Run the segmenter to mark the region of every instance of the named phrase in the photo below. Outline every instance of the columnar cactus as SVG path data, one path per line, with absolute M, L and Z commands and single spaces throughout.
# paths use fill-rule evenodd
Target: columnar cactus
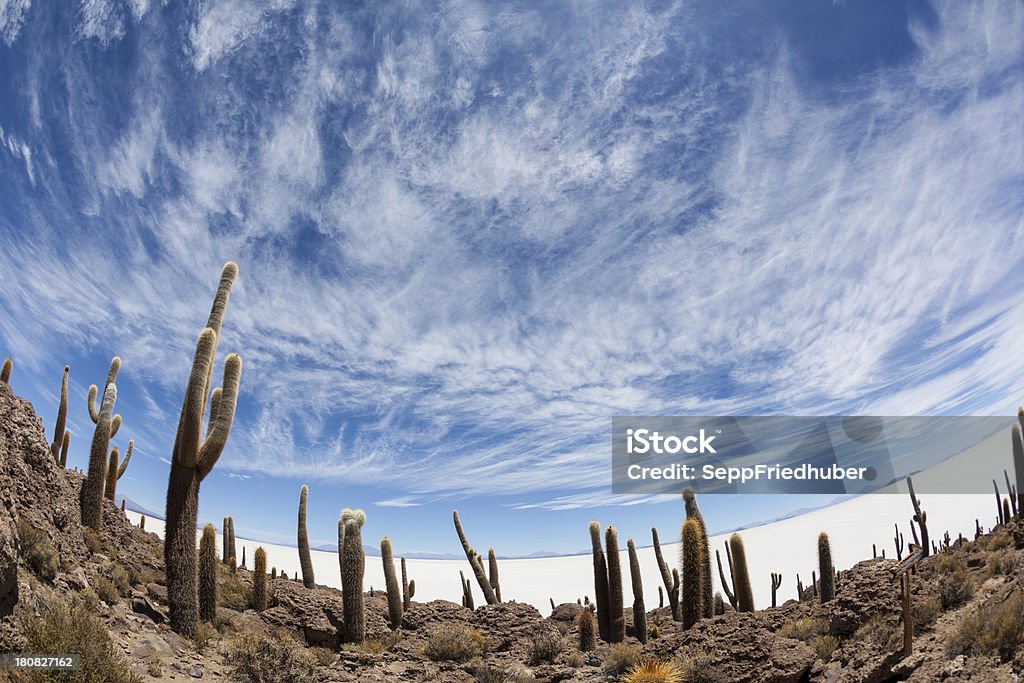
M 366 623 L 363 584 L 365 569 L 365 556 L 362 544 L 361 530 L 366 518 L 362 510 L 351 510 L 347 509 L 342 512 L 342 517 L 345 521 L 343 545 L 340 551 L 343 555 L 342 564 L 344 642 L 360 644 L 365 640 Z
M 224 516 L 222 524 L 222 557 L 221 561 L 225 564 L 227 564 L 229 557 L 229 548 L 228 544 L 229 538 L 228 517 Z
M 660 571 L 665 590 L 667 592 L 673 620 L 679 622 L 682 618 L 679 609 L 679 585 L 678 580 L 674 580 L 667 563 L 663 557 L 658 532 L 656 528 L 652 527 L 652 537 L 656 560 Z M 661 590 L 659 586 L 659 594 L 661 594 Z
M 475 610 L 475 604 L 472 592 L 472 586 L 470 580 L 465 578 L 464 574 L 460 569 L 460 581 L 462 585 L 463 594 L 462 599 L 462 605 L 470 610 Z
M 233 421 L 242 367 L 241 358 L 235 354 L 228 355 L 224 365 L 223 386 L 209 393 L 221 325 L 232 285 L 237 275 L 237 266 L 230 262 L 224 267 L 216 296 L 206 326 L 198 337 L 191 372 L 183 402 L 171 460 L 166 508 L 166 525 L 164 554 L 171 628 L 183 636 L 192 637 L 196 634 L 198 611 L 196 585 L 195 531 L 200 484 L 214 467 L 227 441 Z M 204 436 L 203 421 L 209 403 L 209 422 Z
M 108 500 L 115 501 L 117 481 L 122 478 L 130 461 L 134 447 L 134 440 L 129 440 L 128 447 L 123 462 L 118 464 L 119 453 L 116 448 L 111 450 L 108 466 L 104 494 Z
M 714 610 L 713 597 L 713 579 L 711 566 L 709 540 L 705 523 L 698 507 L 694 490 L 690 487 L 686 487 L 683 492 L 684 507 L 687 519 L 693 519 L 698 522 L 699 543 L 702 547 L 702 564 L 703 616 L 709 618 L 713 615 Z
M 609 643 L 621 642 L 625 636 L 624 603 L 622 577 L 617 532 L 614 526 L 608 526 L 605 531 L 606 556 L 608 568 L 608 597 L 609 619 Z
M 115 355 L 111 362 L 104 387 L 103 394 L 98 394 L 98 389 L 96 385 L 90 385 L 87 398 L 88 410 L 90 417 L 94 424 L 98 424 L 100 412 L 97 408 L 96 401 L 97 397 L 105 394 L 107 387 L 116 383 L 116 379 L 121 365 L 121 359 Z M 121 414 L 114 414 L 110 419 L 110 429 L 109 438 L 113 438 L 117 433 L 122 421 Z
M 609 611 L 608 573 L 607 562 L 602 545 L 600 524 L 596 520 L 590 522 L 589 529 L 592 545 L 593 565 L 595 580 L 595 600 L 597 611 L 597 620 L 599 635 L 602 641 L 609 642 L 609 626 L 610 622 Z
M 1016 518 L 1019 513 L 1017 495 L 1018 490 L 1016 486 L 1011 483 L 1007 470 L 1004 468 L 1004 478 L 1008 491 L 1013 517 Z
M 65 365 L 62 378 L 60 398 L 54 433 L 54 439 L 50 446 L 52 455 L 55 461 L 59 463 L 60 459 L 60 450 L 67 433 L 65 429 L 68 403 L 68 381 L 70 368 L 69 365 Z
M 821 532 L 818 538 L 818 553 L 820 580 L 820 598 L 822 603 L 828 602 L 835 597 L 835 572 L 832 560 L 829 538 L 825 532 Z
M 700 525 L 696 519 L 690 518 L 683 523 L 681 534 L 682 578 L 681 608 L 683 628 L 688 629 L 704 616 L 703 561 L 701 544 Z
M 578 649 L 582 652 L 589 652 L 595 650 L 597 645 L 596 638 L 596 622 L 593 611 L 589 605 L 580 610 L 575 620 L 578 631 Z
M 1002 525 L 1009 521 L 1004 518 L 1002 500 L 996 480 L 993 477 L 992 481 L 994 489 L 995 500 L 997 508 L 997 524 Z
M 204 526 L 200 542 L 198 575 L 199 581 L 199 618 L 203 621 L 212 622 L 216 621 L 216 612 L 218 600 L 217 593 L 217 578 L 216 531 L 213 525 L 208 524 Z
M 502 602 L 498 569 L 498 564 L 495 552 L 492 547 L 488 552 L 489 570 L 489 582 L 494 591 L 496 600 L 498 603 Z
M 298 523 L 297 542 L 303 583 L 306 588 L 315 588 L 315 582 L 309 544 L 306 521 L 307 513 L 308 486 L 302 485 L 300 492 L 300 497 L 298 513 Z
M 140 530 L 145 530 L 145 515 L 140 515 L 140 519 L 139 526 Z
M 266 609 L 268 605 L 268 595 L 266 569 L 266 550 L 261 546 L 256 549 L 254 556 L 253 591 L 252 596 L 253 608 L 258 612 Z
M 111 417 L 117 394 L 116 385 L 112 383 L 106 387 L 90 450 L 90 458 L 87 476 L 81 487 L 80 496 L 81 519 L 83 524 L 98 532 L 102 527 L 102 505 L 107 469 L 107 456 L 111 430 Z M 194 556 L 195 539 L 194 526 L 193 524 L 192 544 Z
M 245 568 L 246 568 L 246 549 L 244 545 L 242 548 L 242 557 L 240 567 Z
M 904 546 L 904 536 L 899 530 L 898 523 L 894 523 L 895 532 L 894 539 L 894 543 L 896 551 L 897 561 L 902 560 L 902 554 Z
M 723 570 L 720 553 L 716 549 L 716 560 L 721 584 L 725 592 L 730 604 L 734 610 L 737 608 L 737 600 L 734 591 L 730 589 L 730 583 Z M 726 541 L 725 546 L 729 563 L 730 576 L 735 584 L 733 575 L 731 554 L 729 550 L 729 545 Z
M 1014 425 L 1011 431 L 1013 462 L 1015 474 L 1016 506 L 1018 514 L 1024 514 L 1024 442 L 1021 431 L 1024 426 L 1024 408 L 1020 408 L 1018 412 L 1018 424 Z
M 729 540 L 731 558 L 735 583 L 734 588 L 737 600 L 737 610 L 741 612 L 754 612 L 753 592 L 746 561 L 744 545 L 739 534 L 732 534 Z
M 13 363 L 11 358 L 7 357 L 4 361 L 2 367 L 0 370 L 0 382 L 7 384 L 9 384 L 9 381 L 12 370 Z
M 725 604 L 722 596 L 720 592 L 715 592 L 714 597 L 714 615 L 721 615 L 725 613 Z
M 643 644 L 647 643 L 648 632 L 641 574 L 635 545 L 632 539 L 628 539 L 627 544 L 630 568 L 631 584 L 634 600 L 632 609 L 635 637 Z
M 405 557 L 400 558 L 401 575 L 402 593 L 403 611 L 406 611 L 410 608 L 412 595 L 410 592 L 410 583 L 408 579 L 407 566 Z
M 915 513 L 913 517 L 911 526 L 913 531 L 914 523 L 917 523 L 920 534 L 920 547 L 922 548 L 923 556 L 927 557 L 930 551 L 929 540 L 929 536 L 927 526 L 927 513 L 921 509 L 920 502 L 915 495 L 911 476 L 907 475 L 906 480 L 908 485 L 909 493 Z M 915 539 L 919 538 L 915 532 Z
M 398 629 L 401 625 L 403 613 L 403 597 L 400 593 L 400 587 L 396 575 L 391 540 L 387 537 L 383 537 L 380 545 L 386 589 L 390 624 L 393 630 Z
M 782 573 L 771 573 L 772 599 L 772 608 L 777 607 L 777 589 L 781 586 L 782 578 Z
M 70 432 L 65 431 L 61 448 L 59 462 L 61 468 L 66 468 L 70 437 Z
M 224 561 L 228 563 L 237 556 L 236 553 L 237 551 L 234 525 L 233 520 L 233 516 L 228 516 L 227 520 L 228 536 L 227 541 L 228 543 L 227 554 Z
M 454 524 L 461 543 L 472 570 L 479 585 L 482 591 L 487 604 L 497 604 L 498 600 L 494 589 L 491 585 L 483 566 L 479 555 L 470 545 L 462 527 L 457 510 L 453 510 L 453 516 Z

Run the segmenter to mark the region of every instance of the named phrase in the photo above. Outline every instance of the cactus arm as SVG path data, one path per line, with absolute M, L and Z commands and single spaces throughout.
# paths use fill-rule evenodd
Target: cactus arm
M 674 586 L 672 576 L 668 565 L 663 556 L 657 529 L 652 527 L 652 535 L 653 543 L 656 559 L 665 589 L 668 593 L 669 602 L 672 614 L 673 621 L 680 621 L 681 617 L 679 613 L 678 600 L 678 586 Z
M 453 519 L 456 530 L 465 553 L 486 600 L 487 604 L 495 604 L 498 602 L 494 591 L 486 575 L 482 565 L 476 552 L 470 545 L 463 529 L 457 510 L 453 510 Z
M 634 598 L 632 610 L 634 625 L 634 634 L 641 644 L 646 644 L 648 637 L 648 632 L 641 574 L 635 545 L 633 539 L 628 539 L 627 543 L 632 591 Z
M 134 447 L 134 441 L 129 439 L 128 445 L 123 462 L 120 465 L 116 474 L 116 479 L 118 480 L 123 477 L 133 453 Z
M 62 468 L 66 468 L 70 437 L 70 432 L 65 431 L 63 436 L 60 457 L 60 465 Z
M 213 428 L 214 424 L 216 424 L 223 393 L 223 387 L 217 387 L 212 392 L 209 401 L 209 415 L 207 427 L 206 438 L 209 438 Z
M 397 629 L 401 626 L 403 611 L 403 597 L 400 593 L 400 587 L 396 576 L 391 541 L 387 536 L 381 540 L 381 555 L 385 580 L 390 625 L 393 630 Z
M 99 412 L 96 405 L 96 400 L 98 392 L 98 388 L 95 384 L 89 385 L 87 399 L 89 416 L 93 423 L 97 422 L 99 418 Z
M 927 516 L 926 512 L 921 510 L 920 503 L 915 494 L 911 476 L 907 475 L 906 479 L 908 486 L 911 499 L 915 513 L 913 520 L 917 522 L 920 530 L 921 547 L 926 558 L 929 553 L 929 538 L 927 526 Z
M 501 597 L 499 575 L 498 564 L 495 552 L 493 549 L 489 549 L 488 557 L 489 565 L 489 582 L 494 590 L 496 599 L 498 603 L 502 602 Z
M 607 562 L 601 540 L 600 524 L 595 520 L 590 522 L 589 527 L 592 544 L 592 552 L 595 581 L 595 600 L 597 612 L 599 638 L 609 643 L 609 602 Z
M 215 334 L 219 337 L 224 314 L 226 310 L 231 289 L 238 273 L 238 267 L 236 263 L 230 261 L 225 264 L 223 269 L 220 281 L 206 326 L 214 331 Z
M 204 440 L 198 456 L 197 475 L 202 481 L 215 465 L 222 452 L 231 429 L 236 408 L 238 390 L 242 368 L 242 358 L 236 354 L 230 354 L 226 359 L 225 363 L 223 383 L 223 390 L 219 403 L 215 421 L 211 425 L 209 436 Z
M 54 432 L 54 439 L 51 445 L 51 452 L 56 462 L 59 462 L 59 455 L 62 444 L 63 437 L 65 433 L 68 399 L 68 380 L 70 368 L 69 365 L 65 365 L 62 378 L 60 399 Z
M 199 335 L 196 346 L 193 363 L 180 416 L 178 429 L 173 450 L 173 456 L 180 466 L 187 469 L 194 469 L 197 464 L 197 458 L 202 430 L 202 419 L 205 406 L 207 381 L 212 368 L 216 345 L 216 333 L 210 328 L 205 328 Z

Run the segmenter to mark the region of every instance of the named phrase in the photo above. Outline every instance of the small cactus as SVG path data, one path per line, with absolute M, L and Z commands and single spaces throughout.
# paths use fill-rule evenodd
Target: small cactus
M 345 523 L 343 546 L 340 551 L 344 556 L 342 562 L 343 604 L 344 642 L 349 643 L 362 644 L 365 639 L 366 624 L 363 585 L 365 569 L 365 554 L 362 547 L 362 536 L 361 531 L 366 518 L 362 510 L 346 510 L 341 513 Z
M 460 569 L 460 582 L 462 586 L 463 595 L 462 598 L 462 605 L 471 610 L 475 610 L 475 602 L 472 593 L 471 582 L 465 578 L 464 574 Z
M 595 580 L 595 600 L 597 612 L 597 620 L 599 635 L 602 641 L 609 642 L 609 610 L 608 575 L 607 562 L 602 545 L 600 524 L 596 521 L 590 521 L 589 528 L 592 544 L 593 565 Z
M 715 592 L 713 599 L 714 601 L 714 615 L 721 615 L 725 613 L 725 603 L 722 596 L 720 592 Z
M 273 566 L 271 570 L 270 576 L 270 580 L 274 582 L 277 578 L 277 571 L 276 566 Z
M 737 608 L 737 600 L 734 591 L 730 589 L 730 584 L 724 573 L 720 553 L 716 549 L 716 560 L 721 584 L 725 592 L 730 604 L 734 610 Z M 729 564 L 730 577 L 733 576 L 733 569 L 731 555 L 728 542 L 726 542 L 725 547 Z M 734 576 L 733 583 L 735 583 Z
M 262 547 L 258 547 L 255 552 L 254 557 L 253 589 L 252 596 L 252 607 L 258 612 L 265 610 L 268 605 L 268 597 L 266 567 L 266 550 Z
M 198 575 L 199 583 L 198 593 L 199 603 L 199 618 L 204 621 L 213 623 L 216 619 L 216 612 L 218 600 L 217 591 L 216 530 L 212 525 L 208 524 L 204 526 L 200 542 Z
M 7 384 L 9 384 L 9 381 L 13 365 L 11 357 L 7 357 L 4 361 L 2 367 L 0 370 L 0 382 Z
M 129 440 L 124 460 L 119 465 L 118 461 L 119 455 L 117 448 L 111 450 L 107 473 L 104 495 L 108 500 L 115 501 L 117 481 L 124 475 L 133 453 L 134 445 L 134 440 Z
M 396 575 L 391 540 L 387 537 L 383 537 L 380 547 L 385 581 L 390 625 L 393 630 L 398 629 L 401 625 L 403 613 L 403 597 L 400 593 L 400 589 Z
M 68 402 L 68 381 L 70 368 L 69 365 L 65 365 L 62 378 L 60 398 L 54 433 L 54 439 L 50 446 L 52 455 L 57 463 L 60 461 L 60 451 L 63 442 L 67 435 L 65 428 L 66 422 Z
M 820 599 L 822 603 L 828 602 L 835 597 L 835 572 L 832 560 L 829 537 L 825 532 L 821 532 L 818 538 L 818 553 L 820 582 Z
M 403 611 L 406 611 L 410 608 L 411 604 L 412 595 L 410 585 L 407 572 L 406 557 L 400 558 L 402 590 L 402 595 Z
M 902 560 L 902 555 L 904 547 L 904 536 L 899 530 L 897 522 L 894 525 L 895 530 L 894 541 L 897 559 L 898 561 Z
M 772 608 L 777 607 L 777 589 L 781 586 L 782 578 L 782 574 L 773 572 L 771 575 L 772 597 Z
M 306 520 L 307 514 L 308 485 L 301 486 L 298 513 L 298 521 L 297 542 L 303 583 L 306 588 L 315 588 L 315 582 L 309 544 Z
M 627 544 L 630 568 L 631 583 L 634 600 L 632 609 L 634 626 L 634 634 L 641 644 L 646 644 L 648 635 L 646 613 L 643 592 L 642 579 L 635 545 L 632 539 L 628 539 Z
M 671 610 L 673 621 L 681 621 L 681 615 L 679 609 L 679 592 L 680 588 L 677 575 L 674 580 L 667 563 L 663 557 L 658 532 L 656 528 L 652 526 L 652 537 L 656 560 L 660 571 L 665 590 L 668 594 L 669 603 Z M 663 603 L 661 587 L 659 587 L 659 602 Z
M 140 521 L 139 526 L 140 530 L 145 530 L 145 515 L 140 515 Z
M 625 636 L 624 606 L 622 576 L 620 562 L 620 556 L 616 530 L 614 526 L 608 526 L 605 531 L 606 554 L 608 569 L 609 643 L 617 643 L 622 641 Z
M 242 557 L 240 567 L 242 568 L 246 568 L 246 549 L 244 545 L 243 544 L 242 551 Z
M 578 631 L 577 636 L 578 649 L 582 652 L 589 652 L 596 649 L 596 621 L 592 609 L 588 607 L 580 610 L 575 620 Z
M 741 612 L 754 612 L 754 604 L 752 587 L 747 566 L 743 541 L 739 534 L 732 534 L 729 540 L 731 558 L 733 569 L 737 606 L 737 610 Z
M 699 522 L 693 518 L 689 518 L 683 524 L 681 534 L 682 574 L 681 607 L 683 628 L 688 629 L 703 617 L 703 560 L 701 546 Z

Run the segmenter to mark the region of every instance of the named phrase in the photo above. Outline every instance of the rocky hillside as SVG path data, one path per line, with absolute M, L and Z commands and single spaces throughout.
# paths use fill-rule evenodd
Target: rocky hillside
M 913 578 L 914 655 L 903 658 L 899 584 L 892 579 L 893 560 L 869 559 L 838 575 L 836 598 L 822 605 L 809 590 L 802 601 L 752 613 L 728 611 L 684 630 L 666 607 L 647 612 L 648 643 L 637 641 L 627 605 L 625 642 L 588 647 L 580 632 L 590 614 L 577 604 L 561 604 L 546 618 L 529 605 L 510 602 L 471 609 L 449 602 L 411 603 L 398 630 L 389 629 L 386 599 L 381 593 L 367 595 L 367 641 L 360 647 L 339 642 L 343 603 L 339 590 L 323 587 L 307 589 L 294 579 L 274 579 L 268 608 L 260 613 L 251 609 L 251 572 L 220 567 L 220 607 L 215 625 L 205 624 L 195 640 L 185 640 L 168 629 L 161 541 L 134 526 L 108 501 L 101 535 L 82 530 L 77 499 L 83 476 L 61 468 L 50 455 L 43 429 L 31 406 L 0 382 L 0 647 L 5 652 L 81 652 L 86 669 L 75 674 L 20 676 L 13 680 L 452 681 L 844 681 L 935 680 L 1016 681 L 1024 666 L 1024 594 L 1019 579 L 1024 527 L 1014 521 L 974 540 L 960 542 L 919 564 Z M 630 672 L 645 661 L 652 672 L 646 677 Z M 581 577 L 580 594 L 593 593 L 587 577 Z

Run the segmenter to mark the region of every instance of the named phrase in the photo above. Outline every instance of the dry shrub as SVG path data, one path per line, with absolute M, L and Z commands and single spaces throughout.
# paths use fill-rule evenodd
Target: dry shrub
M 553 628 L 540 628 L 531 635 L 529 641 L 529 655 L 531 664 L 537 664 L 551 661 L 563 650 L 564 640 L 561 632 Z
M 829 620 L 822 618 L 803 617 L 787 620 L 778 630 L 776 634 L 779 637 L 797 639 L 805 642 L 809 642 L 815 638 L 827 634 L 829 630 Z
M 968 655 L 995 654 L 1004 662 L 1012 660 L 1019 646 L 1024 639 L 1024 595 L 1018 590 L 999 603 L 987 605 L 971 613 L 961 620 L 959 627 L 952 635 L 947 644 L 947 649 L 952 656 L 962 654 Z
M 964 567 L 960 566 L 939 580 L 939 596 L 943 610 L 955 609 L 966 603 L 973 596 L 975 589 L 973 579 Z
M 532 672 L 520 663 L 513 663 L 506 665 L 498 666 L 485 664 L 478 667 L 474 673 L 476 683 L 530 683 L 536 680 Z
M 1011 549 L 1004 549 L 991 554 L 988 558 L 987 565 L 990 576 L 1009 575 L 1016 573 L 1017 567 L 1017 553 Z
M 314 683 L 317 679 L 315 675 L 316 665 L 313 655 L 286 633 L 279 631 L 269 636 L 260 634 L 246 633 L 232 639 L 228 644 L 225 651 L 225 659 L 231 668 L 234 680 L 249 683 Z
M 44 532 L 34 527 L 27 521 L 19 518 L 17 522 L 17 532 L 21 554 L 30 568 L 38 577 L 47 581 L 52 581 L 56 576 L 59 564 L 57 554 L 48 535 Z
M 914 627 L 915 631 L 921 631 L 931 627 L 942 611 L 941 599 L 935 595 L 928 597 L 921 597 L 913 601 L 912 606 L 912 612 Z
M 720 669 L 716 667 L 713 661 L 706 652 L 698 650 L 676 660 L 685 682 L 690 683 L 729 683 Z
M 242 612 L 250 607 L 252 599 L 252 590 L 250 585 L 242 580 L 239 575 L 224 571 L 221 574 L 218 589 L 218 598 L 220 606 Z
M 571 652 L 565 659 L 566 665 L 572 668 L 581 668 L 586 662 L 584 656 L 578 652 Z
M 1012 547 L 1014 544 L 1012 537 L 1004 531 L 1001 531 L 990 536 L 988 544 L 988 550 L 999 550 Z
M 90 554 L 96 554 L 102 552 L 102 542 L 96 531 L 88 527 L 83 527 L 83 540 Z
M 93 582 L 93 586 L 99 599 L 109 605 L 116 605 L 120 598 L 120 594 L 117 588 L 111 580 L 104 576 L 100 575 L 94 578 Z
M 483 654 L 486 648 L 486 641 L 483 635 L 477 630 L 461 624 L 443 624 L 432 631 L 424 651 L 425 655 L 433 661 L 454 661 L 461 662 L 468 661 Z
M 833 653 L 839 645 L 839 639 L 832 635 L 822 635 L 811 640 L 809 644 L 821 660 L 825 662 L 829 661 Z
M 603 663 L 604 669 L 608 672 L 618 674 L 622 674 L 640 661 L 642 650 L 641 645 L 633 643 L 622 642 L 611 645 Z
M 125 568 L 119 564 L 115 564 L 112 569 L 111 574 L 111 581 L 122 597 L 126 596 L 130 593 L 131 585 L 129 574 Z
M 126 660 L 118 653 L 103 622 L 83 600 L 70 603 L 58 601 L 45 608 L 39 617 L 30 616 L 21 619 L 20 627 L 26 641 L 26 651 L 36 653 L 79 654 L 82 668 L 77 672 L 56 675 L 52 672 L 19 672 L 17 680 L 35 682 L 58 680 L 119 683 L 137 683 L 140 679 L 132 673 Z
M 205 621 L 201 621 L 198 625 L 196 634 L 192 640 L 195 647 L 198 652 L 203 652 L 210 643 L 211 640 L 219 634 L 214 625 Z
M 685 680 L 683 671 L 677 663 L 670 660 L 645 659 L 631 666 L 622 678 L 623 683 L 681 683 Z
M 886 652 L 894 651 L 902 647 L 902 629 L 895 623 L 882 615 L 876 615 L 862 625 L 853 636 L 853 640 L 864 642 L 875 646 Z

